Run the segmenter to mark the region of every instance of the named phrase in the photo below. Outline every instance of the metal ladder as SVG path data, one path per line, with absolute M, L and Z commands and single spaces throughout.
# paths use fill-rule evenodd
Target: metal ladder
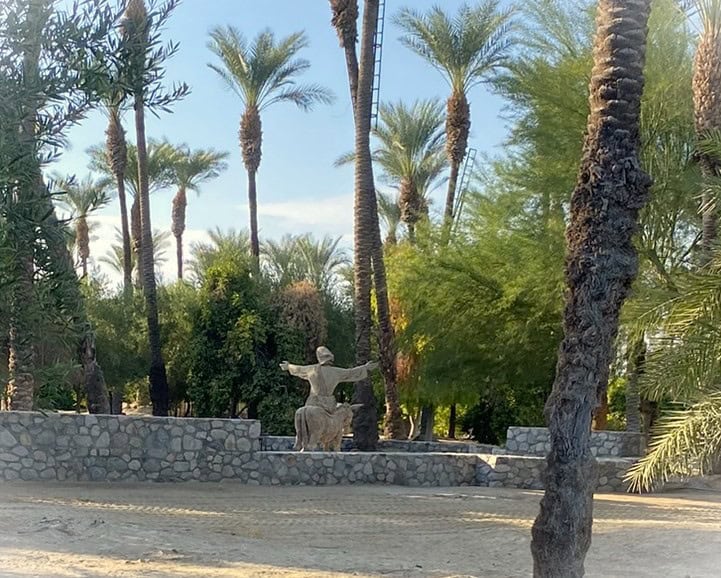
M 372 86 L 372 100 L 371 119 L 373 123 L 373 127 L 377 128 L 378 123 L 380 100 L 380 88 L 382 64 L 382 57 L 385 15 L 385 0 L 380 0 L 379 5 L 378 18 L 373 42 L 374 64 L 374 72 Z
M 469 187 L 471 178 L 472 178 L 477 150 L 473 148 L 469 148 L 466 153 L 465 157 L 459 185 L 457 189 L 458 193 L 456 199 L 453 214 L 455 225 L 457 227 L 464 207 L 466 194 Z

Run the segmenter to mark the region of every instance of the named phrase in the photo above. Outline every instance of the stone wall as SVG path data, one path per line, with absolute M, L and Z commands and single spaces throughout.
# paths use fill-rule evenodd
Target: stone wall
M 591 433 L 591 451 L 593 455 L 600 458 L 607 457 L 637 457 L 643 455 L 643 438 L 641 434 L 618 431 L 597 431 Z M 547 428 L 526 427 L 513 426 L 508 428 L 507 434 L 506 449 L 508 453 L 538 456 L 546 456 L 550 450 L 550 443 L 549 432 Z
M 260 422 L 248 420 L 201 419 L 69 414 L 21 412 L 0 412 L 0 479 L 10 480 L 19 479 L 123 481 L 183 481 L 187 480 L 216 481 L 223 479 L 249 480 L 251 472 L 257 470 L 256 453 L 259 449 Z
M 258 483 L 265 485 L 309 485 L 364 484 L 388 484 L 406 486 L 465 486 L 474 485 L 479 457 L 474 454 L 434 454 L 383 452 L 343 452 L 339 453 L 311 452 L 260 452 Z
M 539 490 L 543 489 L 542 475 L 546 467 L 546 458 L 531 456 L 505 455 L 487 455 L 479 456 L 480 462 L 477 467 L 475 485 L 483 486 L 534 489 Z M 628 486 L 623 480 L 627 471 L 636 460 L 630 458 L 597 458 L 599 478 L 597 492 L 625 492 Z
M 493 453 L 494 450 L 499 450 L 495 446 L 468 441 L 452 441 L 432 442 L 401 440 L 379 440 L 377 448 L 379 452 L 431 453 Z M 290 436 L 260 436 L 261 451 L 276 451 L 285 452 L 293 450 L 295 438 Z M 354 444 L 351 437 L 344 437 L 341 446 L 341 451 L 346 452 L 354 451 Z

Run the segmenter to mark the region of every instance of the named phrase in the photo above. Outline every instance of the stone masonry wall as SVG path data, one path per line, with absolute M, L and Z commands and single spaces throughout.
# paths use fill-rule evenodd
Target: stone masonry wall
M 472 442 L 460 441 L 427 442 L 423 441 L 399 440 L 379 440 L 377 447 L 378 452 L 434 453 L 491 453 L 497 448 L 491 445 Z M 260 436 L 261 451 L 292 451 L 295 443 L 295 438 L 290 436 Z M 346 452 L 353 451 L 354 445 L 351 437 L 344 437 L 341 446 L 341 451 Z
M 637 457 L 643 455 L 643 438 L 640 434 L 618 431 L 596 431 L 591 434 L 590 446 L 592 454 L 597 457 Z M 548 428 L 525 427 L 513 426 L 508 428 L 507 433 L 506 449 L 508 453 L 538 456 L 546 456 L 550 450 L 550 440 Z
M 187 480 L 216 481 L 223 479 L 249 480 L 251 472 L 257 470 L 256 453 L 259 449 L 260 422 L 250 420 L 196 419 L 135 416 L 96 415 L 19 412 L 0 412 L 0 480 L 45 480 L 139 481 L 183 481 Z

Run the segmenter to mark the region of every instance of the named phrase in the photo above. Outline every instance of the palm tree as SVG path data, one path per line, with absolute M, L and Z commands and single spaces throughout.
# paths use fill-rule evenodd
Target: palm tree
M 250 252 L 250 241 L 247 232 L 243 230 L 239 231 L 232 229 L 225 231 L 217 228 L 208 232 L 211 241 L 191 244 L 191 259 L 189 265 L 195 283 L 199 285 L 203 284 L 208 269 L 220 260 L 226 259 L 239 263 L 246 263 Z
M 702 29 L 695 57 L 692 86 L 693 92 L 695 131 L 699 142 L 707 138 L 711 131 L 721 130 L 721 103 L 717 96 L 717 88 L 721 80 L 721 0 L 694 0 L 688 3 L 699 16 Z M 717 237 L 718 210 L 712 190 L 712 180 L 721 175 L 721 158 L 708 152 L 699 151 L 698 158 L 704 181 L 701 206 L 702 220 L 702 262 L 706 263 L 710 260 Z
M 209 49 L 220 59 L 220 65 L 209 64 L 240 98 L 245 108 L 240 124 L 240 146 L 245 167 L 248 174 L 248 190 L 250 217 L 251 253 L 258 264 L 260 252 L 257 218 L 256 174 L 260 164 L 262 144 L 261 112 L 273 104 L 284 102 L 292 103 L 302 110 L 310 111 L 316 103 L 330 104 L 334 98 L 327 89 L 315 84 L 303 85 L 297 83 L 296 78 L 309 69 L 310 64 L 307 60 L 297 57 L 298 53 L 309 44 L 304 32 L 298 32 L 277 40 L 270 30 L 262 31 L 250 45 L 237 29 L 230 26 L 213 29 Z
M 375 290 L 379 328 L 378 335 L 381 371 L 384 379 L 386 404 L 384 431 L 389 438 L 402 437 L 404 430 L 398 397 L 394 337 L 391 321 L 385 267 L 373 173 L 370 140 L 373 77 L 375 65 L 375 42 L 379 9 L 379 0 L 365 0 L 361 36 L 360 63 L 357 58 L 355 49 L 358 9 L 356 0 L 330 0 L 333 16 L 332 21 L 344 50 L 354 115 L 356 140 L 355 144 L 354 269 L 353 285 L 356 334 L 356 360 L 359 364 L 367 361 L 370 355 L 371 312 L 370 307 L 371 277 Z M 370 381 L 366 380 L 355 384 L 354 399 L 364 407 L 355 413 L 353 426 L 355 445 L 361 449 L 374 449 L 377 439 L 375 401 Z
M 410 107 L 402 102 L 395 104 L 382 103 L 379 110 L 380 125 L 372 131 L 379 143 L 372 153 L 374 163 L 379 166 L 386 181 L 399 189 L 398 205 L 401 211 L 401 218 L 408 230 L 410 239 L 414 240 L 416 223 L 428 214 L 427 196 L 439 183 L 440 178 L 447 165 L 443 153 L 444 142 L 442 105 L 436 100 L 415 101 Z M 345 155 L 336 161 L 336 166 L 355 161 L 353 153 Z
M 159 141 L 150 138 L 147 142 L 147 163 L 148 185 L 149 195 L 154 193 L 173 184 L 174 174 L 174 167 L 178 158 L 178 150 L 166 140 Z M 133 197 L 133 201 L 130 212 L 130 244 L 135 261 L 139 260 L 142 244 L 140 208 L 140 179 L 138 169 L 138 147 L 129 143 L 125 145 L 127 163 L 124 170 L 124 179 L 123 192 L 129 191 Z M 89 147 L 88 152 L 90 156 L 90 168 L 110 178 L 118 179 L 105 149 L 100 145 Z M 142 286 L 142 280 L 138 277 L 138 284 Z M 123 220 L 121 202 L 121 226 Z M 136 273 L 141 274 L 140 267 Z M 120 187 L 118 190 L 120 198 Z M 127 213 L 125 217 L 127 223 Z
M 136 197 L 140 209 L 141 233 L 141 249 L 139 256 L 145 297 L 150 349 L 150 367 L 149 371 L 150 395 L 153 407 L 153 415 L 165 416 L 168 412 L 168 386 L 165 365 L 162 355 L 154 263 L 153 257 L 149 194 L 148 161 L 145 127 L 145 116 L 147 73 L 147 59 L 151 44 L 150 31 L 152 24 L 143 0 L 129 0 L 122 22 L 123 41 L 127 56 L 126 66 L 134 103 L 137 154 L 138 188 Z
M 386 232 L 385 245 L 396 245 L 398 241 L 397 231 L 401 220 L 401 210 L 399 204 L 399 199 L 398 195 L 393 196 L 377 191 L 378 207 L 378 213 L 385 226 Z
M 182 236 L 185 230 L 185 222 L 188 190 L 199 192 L 199 184 L 215 178 L 228 167 L 224 161 L 229 155 L 225 152 L 219 152 L 212 150 L 200 150 L 191 151 L 187 145 L 183 145 L 177 148 L 177 154 L 172 166 L 172 179 L 178 190 L 172 202 L 172 219 L 171 230 L 176 240 L 177 270 L 178 280 L 183 278 L 183 253 Z
M 88 220 L 90 214 L 108 204 L 110 200 L 108 189 L 111 182 L 105 178 L 95 179 L 89 174 L 85 179 L 79 182 L 72 178 L 58 180 L 56 187 L 63 192 L 63 202 L 70 211 L 75 224 L 75 245 L 80 261 L 82 274 L 81 278 L 87 278 L 87 266 L 90 253 L 90 230 Z
M 446 14 L 440 6 L 433 7 L 425 14 L 409 8 L 402 9 L 395 20 L 404 33 L 400 40 L 407 47 L 427 61 L 441 73 L 450 86 L 451 92 L 447 102 L 446 131 L 446 149 L 450 166 L 450 175 L 445 207 L 445 217 L 447 227 L 453 218 L 455 196 L 460 167 L 465 156 L 471 123 L 468 96 L 470 89 L 486 80 L 490 74 L 503 64 L 510 45 L 509 34 L 511 11 L 499 9 L 499 0 L 484 0 L 474 8 L 464 3 L 453 17 Z
M 643 72 L 650 0 L 599 0 L 596 19 L 597 27 L 593 50 L 594 62 L 589 88 L 589 113 L 580 171 L 571 202 L 571 211 L 567 234 L 566 279 L 567 293 L 564 317 L 564 337 L 559 351 L 556 378 L 546 406 L 546 413 L 552 443 L 544 478 L 545 492 L 539 514 L 533 526 L 531 548 L 534 560 L 534 577 L 583 577 L 585 557 L 591 542 L 593 492 L 596 484 L 595 462 L 589 448 L 592 414 L 606 390 L 614 340 L 618 332 L 619 312 L 637 272 L 638 258 L 631 239 L 637 228 L 639 210 L 646 204 L 651 180 L 640 167 L 639 154 L 640 103 L 644 84 Z

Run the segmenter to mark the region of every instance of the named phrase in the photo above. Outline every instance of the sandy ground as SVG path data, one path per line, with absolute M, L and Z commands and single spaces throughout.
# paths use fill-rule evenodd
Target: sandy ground
M 537 510 L 540 493 L 515 490 L 478 488 L 420 489 L 372 486 L 318 487 L 252 487 L 235 484 L 101 484 L 0 484 L 0 577 L 154 577 L 221 578 L 440 577 L 517 577 L 530 575 L 530 527 Z M 721 493 L 686 491 L 652 497 L 597 495 L 593 545 L 587 560 L 588 577 L 721 577 Z

